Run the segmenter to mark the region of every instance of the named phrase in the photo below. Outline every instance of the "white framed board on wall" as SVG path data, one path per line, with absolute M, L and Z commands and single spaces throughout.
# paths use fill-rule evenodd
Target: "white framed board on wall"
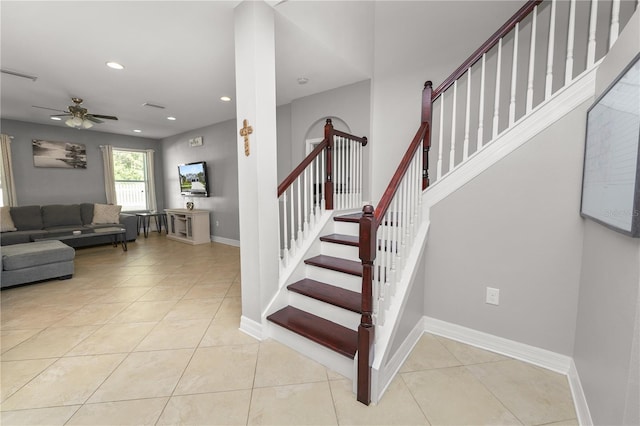
M 581 214 L 614 230 L 633 237 L 640 237 L 640 53 L 631 62 L 612 84 L 603 93 L 588 110 L 582 192 Z

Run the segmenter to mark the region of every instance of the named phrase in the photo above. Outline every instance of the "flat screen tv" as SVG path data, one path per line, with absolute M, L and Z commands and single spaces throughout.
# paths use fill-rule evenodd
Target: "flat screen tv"
M 193 163 L 183 164 L 178 166 L 181 194 L 181 195 L 199 197 L 208 197 L 209 193 L 209 187 L 208 183 L 206 162 L 202 161 Z

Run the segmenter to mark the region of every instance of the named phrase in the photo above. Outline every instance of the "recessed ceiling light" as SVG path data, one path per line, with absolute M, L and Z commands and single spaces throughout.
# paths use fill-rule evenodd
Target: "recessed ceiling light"
M 219 99 L 222 101 L 227 102 L 231 101 L 231 98 L 227 96 L 223 96 Z
M 135 129 L 132 131 L 136 133 L 141 133 L 142 131 L 143 130 Z
M 124 68 L 124 66 L 116 62 L 111 61 L 106 63 L 107 66 L 113 69 L 119 70 L 123 70 Z
M 50 117 L 51 120 L 60 121 L 63 119 L 60 117 Z
M 166 120 L 175 121 L 176 119 L 176 117 L 170 116 L 166 118 L 168 119 Z

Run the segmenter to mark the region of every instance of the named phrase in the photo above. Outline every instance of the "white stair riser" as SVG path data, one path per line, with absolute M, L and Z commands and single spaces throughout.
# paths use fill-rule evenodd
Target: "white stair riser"
M 321 252 L 322 254 L 345 259 L 349 260 L 360 261 L 359 256 L 359 248 L 357 247 L 350 246 L 328 242 L 321 242 Z
M 360 276 L 356 276 L 340 272 L 314 266 L 306 265 L 306 276 L 311 279 L 329 284 L 338 287 L 357 292 L 361 292 L 362 283 L 362 279 Z
M 340 234 L 359 236 L 359 223 L 346 222 L 334 221 L 334 232 Z
M 356 331 L 360 323 L 361 315 L 351 311 L 311 298 L 301 294 L 289 291 L 289 305 L 345 327 Z
M 344 376 L 349 379 L 353 380 L 355 368 L 353 360 L 297 334 L 270 322 L 268 328 L 268 332 L 271 338 L 291 348 L 305 356 Z

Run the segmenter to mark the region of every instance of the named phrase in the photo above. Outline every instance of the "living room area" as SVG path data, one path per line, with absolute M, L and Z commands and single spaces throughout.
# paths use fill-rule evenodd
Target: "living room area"
M 21 242 L 32 247 L 58 237 L 56 275 L 15 286 L 3 265 L 0 298 L 0 418 L 2 424 L 489 424 L 576 425 L 604 418 L 615 424 L 635 417 L 634 361 L 638 324 L 637 308 L 624 308 L 637 301 L 638 245 L 610 237 L 621 250 L 609 250 L 605 233 L 582 220 L 575 210 L 583 141 L 580 132 L 590 92 L 548 129 L 522 142 L 526 146 L 442 201 L 423 209 L 425 239 L 406 249 L 417 265 L 401 293 L 402 309 L 391 313 L 385 330 L 382 286 L 368 292 L 358 274 L 340 279 L 363 292 L 347 320 L 331 305 L 322 312 L 358 335 L 366 315 L 375 329 L 376 345 L 359 342 L 358 354 L 366 345 L 382 368 L 368 369 L 376 396 L 363 404 L 360 400 L 360 356 L 335 368 L 318 344 L 267 319 L 287 303 L 319 313 L 314 301 L 286 291 L 306 267 L 307 253 L 325 255 L 326 242 L 307 229 L 307 171 L 300 162 L 311 152 L 331 151 L 323 126 L 332 122 L 338 132 L 364 138 L 361 203 L 372 204 L 385 188 L 418 121 L 425 78 L 441 80 L 525 3 L 535 12 L 514 29 L 526 33 L 551 29 L 557 6 L 560 29 L 576 10 L 583 21 L 599 9 L 600 20 L 620 7 L 620 30 L 635 9 L 634 21 L 617 46 L 622 58 L 637 46 L 637 1 L 588 2 L 445 2 L 304 2 L 287 0 L 271 2 L 1 2 L 2 82 L 0 125 L 5 175 L 0 180 L 4 215 L 16 220 L 0 237 L 2 257 Z M 423 179 L 448 177 L 457 159 L 476 156 L 454 143 L 455 129 L 475 126 L 466 119 L 450 126 L 451 151 L 434 145 L 408 175 Z M 253 49 L 276 63 L 269 79 L 255 56 L 234 50 L 266 42 L 245 18 L 255 13 L 273 20 L 274 49 Z M 590 285 L 607 290 L 611 273 L 594 260 L 602 250 L 629 271 L 622 281 L 635 292 L 589 293 Z M 484 55 L 481 70 L 468 68 L 468 81 L 446 94 L 447 109 L 463 111 L 461 99 L 485 92 L 474 83 L 484 77 Z M 508 36 L 487 60 L 500 76 L 500 48 L 506 60 L 519 38 Z M 539 170 L 559 172 L 552 186 L 562 201 L 551 200 L 538 181 Z M 443 16 L 428 26 L 432 39 L 448 40 L 448 49 L 425 49 L 425 16 Z M 531 109 L 541 116 L 561 102 L 560 88 Z M 370 249 L 394 271 L 392 244 L 373 244 Z M 537 83 L 544 93 L 545 43 L 538 43 Z M 363 272 L 366 265 L 356 244 L 341 252 Z M 616 69 L 619 56 L 604 57 L 603 82 Z M 527 84 L 525 65 L 502 75 Z M 615 323 L 620 316 L 624 325 L 618 334 L 591 325 Z M 322 208 L 317 232 L 334 218 Z M 434 193 L 416 188 L 415 206 Z M 206 230 L 194 241 L 194 214 Z M 523 113 L 525 91 L 511 86 Z M 500 110 L 500 120 L 520 123 L 515 115 Z M 610 297 L 606 309 L 584 309 Z M 32 260 L 43 261 L 43 253 L 18 253 Z M 603 336 L 608 344 L 580 347 Z M 365 308 L 366 296 L 377 303 L 372 312 Z M 437 105 L 442 120 L 445 98 L 444 91 Z M 311 208 L 322 198 L 312 189 Z M 394 219 L 380 222 L 392 227 L 404 221 Z M 484 122 L 502 123 L 488 112 Z M 586 385 L 583 393 L 574 358 Z M 417 134 L 410 146 L 424 146 Z M 97 245 L 96 230 L 107 229 Z M 494 302 L 483 291 L 496 290 Z M 483 145 L 470 136 L 478 153 Z M 540 226 L 520 229 L 528 221 Z M 152 229 L 140 225 L 151 218 Z

